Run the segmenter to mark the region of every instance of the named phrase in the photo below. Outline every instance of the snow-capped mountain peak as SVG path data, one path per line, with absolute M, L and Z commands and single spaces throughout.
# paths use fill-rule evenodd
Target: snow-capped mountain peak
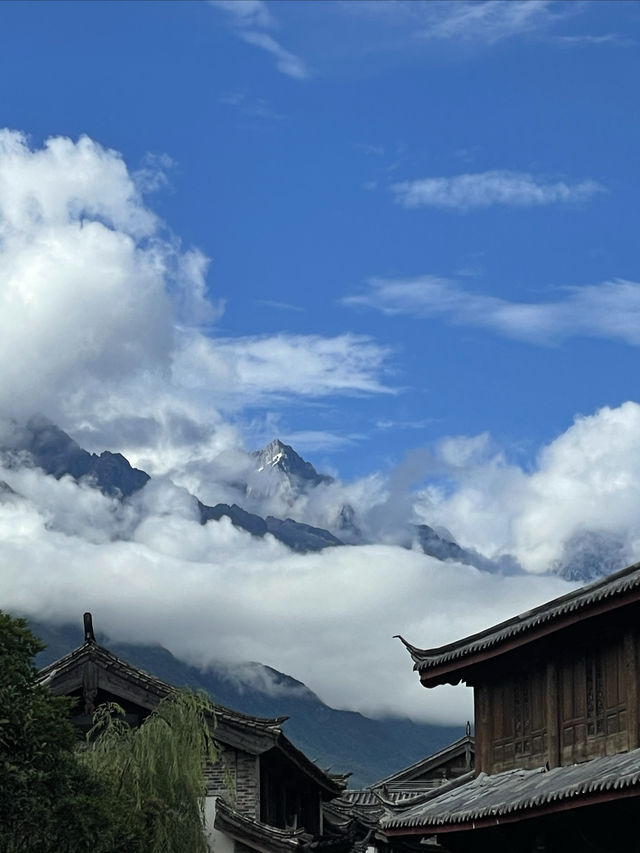
M 324 483 L 331 483 L 334 479 L 327 475 L 319 474 L 312 464 L 303 459 L 292 447 L 275 438 L 264 449 L 254 452 L 258 463 L 257 469 L 259 472 L 270 469 L 276 469 L 283 474 L 290 483 L 299 487 L 315 486 Z

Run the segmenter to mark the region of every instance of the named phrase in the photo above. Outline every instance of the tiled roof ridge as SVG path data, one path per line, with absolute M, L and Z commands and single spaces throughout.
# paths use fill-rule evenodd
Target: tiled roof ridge
M 482 773 L 464 784 L 460 790 L 442 790 L 429 800 L 405 809 L 401 813 L 381 818 L 381 828 L 391 830 L 452 825 L 515 814 L 556 802 L 572 800 L 584 796 L 640 786 L 640 748 L 630 752 L 600 757 L 583 763 L 552 768 L 516 769 L 493 775 Z M 425 807 L 421 813 L 420 805 Z
M 112 666 L 116 666 L 138 680 L 154 687 L 158 693 L 162 693 L 166 695 L 180 688 L 155 676 L 119 657 L 105 647 L 93 641 L 87 641 L 61 658 L 44 667 L 38 674 L 39 683 L 45 683 L 56 674 L 75 662 L 85 654 L 90 658 L 100 658 Z M 230 722 L 236 720 L 244 724 L 252 724 L 262 729 L 271 731 L 275 735 L 281 731 L 280 726 L 290 718 L 286 715 L 270 718 L 265 718 L 247 714 L 227 707 L 212 701 L 216 715 Z
M 547 623 L 566 614 L 580 610 L 640 586 L 640 562 L 618 572 L 572 591 L 523 613 L 460 640 L 436 648 L 422 649 L 411 644 L 400 635 L 395 635 L 406 647 L 414 662 L 414 670 L 421 671 L 428 669 L 432 666 L 449 662 L 490 648 L 510 638 Z
M 412 796 L 405 799 L 396 801 L 377 795 L 380 800 L 384 805 L 388 813 L 402 811 L 424 804 L 465 784 L 474 779 L 474 771 L 471 770 L 465 774 L 429 789 L 419 792 Z
M 303 829 L 285 829 L 261 822 L 257 819 L 240 813 L 222 797 L 216 798 L 216 813 L 222 813 L 238 822 L 240 825 L 244 825 L 260 832 L 279 839 L 279 840 L 296 842 L 302 840 L 310 839 L 312 837 Z
M 235 839 L 240 841 L 245 849 L 257 849 L 274 853 L 291 853 L 308 849 L 314 837 L 302 829 L 291 830 L 278 828 L 268 824 L 263 823 L 257 819 L 240 813 L 222 798 L 217 798 L 214 827 Z M 257 842 L 256 848 L 251 846 Z
M 371 789 L 394 783 L 397 778 L 425 766 L 435 763 L 453 753 L 464 748 L 468 745 L 475 746 L 475 740 L 473 735 L 469 734 L 465 734 L 460 738 L 437 751 L 402 769 L 380 780 L 369 786 Z M 399 780 L 399 784 L 405 781 L 411 780 Z

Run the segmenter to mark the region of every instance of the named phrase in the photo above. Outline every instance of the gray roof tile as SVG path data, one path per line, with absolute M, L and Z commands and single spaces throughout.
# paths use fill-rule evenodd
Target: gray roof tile
M 394 834 L 399 830 L 414 830 L 424 827 L 426 831 L 447 825 L 463 824 L 488 818 L 505 816 L 518 812 L 524 812 L 559 801 L 569 801 L 585 796 L 640 786 L 640 748 L 630 752 L 597 758 L 580 764 L 549 769 L 514 770 L 494 775 L 481 774 L 465 784 L 454 787 L 439 795 L 397 814 L 381 819 L 381 828 Z
M 536 608 L 456 642 L 438 648 L 428 649 L 421 649 L 410 644 L 404 638 L 399 637 L 408 650 L 414 662 L 414 669 L 422 673 L 445 664 L 464 660 L 473 655 L 497 647 L 514 637 L 533 631 L 540 626 L 551 624 L 568 614 L 582 612 L 609 599 L 621 596 L 632 591 L 640 592 L 640 563 L 630 567 L 544 604 Z

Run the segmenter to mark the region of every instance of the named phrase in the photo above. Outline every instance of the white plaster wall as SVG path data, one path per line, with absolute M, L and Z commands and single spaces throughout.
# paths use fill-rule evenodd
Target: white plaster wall
M 214 828 L 215 817 L 216 813 L 216 803 L 217 797 L 213 796 L 207 796 L 204 803 L 205 827 L 208 846 L 210 851 L 215 851 L 215 853 L 234 853 L 234 841 L 225 834 Z

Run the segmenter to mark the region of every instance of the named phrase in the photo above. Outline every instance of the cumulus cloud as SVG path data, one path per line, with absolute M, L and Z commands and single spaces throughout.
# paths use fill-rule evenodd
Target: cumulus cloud
M 493 446 L 488 436 L 443 440 L 436 454 L 447 472 L 448 486 L 426 487 L 415 506 L 417 513 L 430 523 L 442 524 L 453 530 L 460 544 L 470 544 L 494 559 L 504 553 L 513 554 L 528 572 L 544 572 L 558 567 L 570 575 L 577 567 L 597 575 L 640 559 L 640 516 L 637 510 L 640 500 L 640 404 L 628 402 L 617 408 L 604 407 L 593 415 L 578 417 L 566 431 L 540 450 L 535 468 L 528 472 L 509 461 L 505 454 Z
M 615 340 L 634 346 L 640 345 L 640 283 L 619 279 L 598 284 L 563 288 L 559 291 L 565 298 L 547 302 L 516 302 L 465 289 L 452 280 L 435 276 L 422 276 L 408 279 L 372 279 L 366 292 L 346 297 L 341 301 L 348 306 L 373 308 L 387 315 L 407 315 L 424 319 L 438 318 L 455 325 L 482 327 L 505 336 L 536 344 L 551 344 L 581 336 Z
M 89 377 L 108 383 L 133 369 L 168 368 L 172 341 L 172 313 L 163 273 L 169 259 L 163 247 L 152 242 L 158 226 L 155 216 L 145 208 L 121 158 L 84 137 L 75 143 L 63 138 L 49 140 L 41 150 L 31 151 L 24 136 L 7 131 L 0 132 L 0 356 L 4 368 L 0 400 L 4 406 L 23 402 L 32 408 L 37 400 L 45 407 L 60 393 L 70 394 Z M 25 389 L 25 375 L 31 377 Z
M 397 202 L 407 208 L 432 206 L 452 210 L 465 211 L 497 205 L 520 207 L 530 207 L 561 203 L 584 201 L 593 195 L 603 191 L 603 187 L 593 180 L 586 180 L 571 184 L 564 181 L 551 181 L 526 173 L 503 170 L 493 170 L 480 173 L 459 175 L 448 177 L 430 177 L 422 179 L 395 183 L 391 188 Z

